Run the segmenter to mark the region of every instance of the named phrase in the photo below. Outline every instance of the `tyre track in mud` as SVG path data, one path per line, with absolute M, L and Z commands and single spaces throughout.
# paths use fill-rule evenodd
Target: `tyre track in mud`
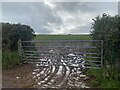
M 70 73 L 70 70 L 68 66 L 65 66 L 65 75 L 63 79 L 59 85 L 56 85 L 60 88 L 63 87 L 67 87 L 65 85 L 67 81 L 68 77 Z
M 51 66 L 48 68 L 47 66 L 46 70 L 42 71 L 38 77 L 40 78 L 38 79 L 39 81 L 43 80 L 49 75 L 51 70 L 52 70 L 53 67 Z
M 54 77 L 51 79 L 55 82 L 51 82 L 50 80 L 50 85 L 48 82 L 49 86 L 49 87 L 53 88 L 54 87 L 58 87 L 56 86 L 60 84 L 58 83 L 61 83 L 65 76 L 65 67 L 63 66 L 59 66 L 59 70 L 58 71 Z
M 52 65 L 52 67 L 50 71 L 50 73 L 47 73 L 46 72 L 47 76 L 42 76 L 45 78 L 39 77 L 41 78 L 37 80 L 37 81 L 39 85 L 38 87 L 40 87 L 41 89 L 41 87 L 45 88 L 46 87 L 51 88 L 55 88 L 56 87 L 57 88 L 64 87 L 65 84 L 70 73 L 70 71 L 69 67 L 65 66 L 66 65 L 58 66 Z
M 52 65 L 53 68 L 52 69 L 50 72 L 49 76 L 48 74 L 46 78 L 44 78 L 44 80 L 40 81 L 39 80 L 40 84 L 38 87 L 42 88 L 40 87 L 46 87 L 50 85 L 46 84 L 51 81 L 52 77 L 55 77 L 53 76 L 57 74 L 55 73 L 57 73 L 59 68 L 57 67 L 54 66 L 56 65 Z
M 36 81 L 38 82 L 37 85 L 38 83 L 38 88 L 67 88 L 70 86 L 66 83 L 68 83 L 69 80 L 70 82 L 69 77 L 69 76 L 72 72 L 70 67 L 68 66 L 67 65 L 62 59 L 61 61 L 62 65 L 60 64 L 61 65 L 57 65 L 53 63 L 51 63 L 51 64 L 48 68 L 42 69 L 42 71 L 37 73 L 36 76 L 37 76 Z M 76 77 L 74 77 L 77 82 L 78 82 L 77 86 L 81 87 L 78 85 L 80 85 Z M 85 84 L 83 83 L 85 82 L 80 82 L 82 86 L 82 83 Z M 72 85 L 74 88 L 74 84 Z M 72 81 L 74 82 L 74 80 Z M 75 85 L 76 87 L 76 84 Z

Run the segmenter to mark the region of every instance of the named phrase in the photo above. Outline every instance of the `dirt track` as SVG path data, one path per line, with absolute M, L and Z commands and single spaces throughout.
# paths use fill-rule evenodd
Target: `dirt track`
M 36 88 L 44 87 L 44 86 L 51 86 L 52 85 L 52 86 L 57 86 L 56 84 L 60 82 L 62 82 L 62 84 L 60 83 L 60 85 L 62 85 L 62 87 L 69 86 L 67 84 L 71 82 L 68 82 L 68 81 L 71 81 L 71 80 L 69 80 L 69 79 L 71 77 L 71 78 L 75 78 L 75 77 L 72 77 L 70 76 L 70 77 L 66 77 L 67 76 L 67 73 L 66 70 L 63 68 L 63 70 L 61 74 L 59 77 L 58 76 L 56 76 L 58 72 L 59 71 L 57 67 L 55 70 L 52 69 L 52 70 L 49 70 L 49 68 L 48 68 L 49 71 L 51 71 L 50 73 L 52 72 L 52 74 L 54 74 L 54 75 L 51 75 L 51 74 L 50 75 L 48 74 L 47 75 L 50 76 L 47 81 L 45 81 L 45 84 L 42 84 L 42 86 L 41 85 L 40 86 L 37 86 L 37 83 L 35 82 L 35 79 L 33 78 L 35 76 L 32 74 L 35 69 L 35 67 L 34 68 L 32 64 L 24 64 L 25 65 L 17 66 L 17 67 L 15 67 L 16 68 L 10 69 L 10 70 L 2 70 L 2 86 L 3 88 L 35 88 L 36 87 Z M 44 69 L 43 68 L 39 68 L 40 69 L 39 71 L 38 74 L 41 74 L 42 76 L 40 76 L 40 79 L 38 80 L 40 82 L 41 80 L 40 79 L 44 78 L 44 77 L 47 77 L 45 76 L 45 73 L 43 74 L 40 73 L 40 71 L 44 71 Z M 82 85 L 83 87 L 87 87 L 84 85 L 84 83 L 82 79 L 79 80 L 72 80 L 74 82 L 74 81 L 79 81 L 75 83 L 82 83 L 83 82 L 83 84 Z M 53 79 L 54 81 L 58 81 L 55 83 L 52 82 Z M 48 73 L 47 70 L 45 69 L 46 73 Z M 55 72 L 52 72 L 52 70 Z M 67 70 L 68 72 L 69 70 Z M 63 79 L 62 81 L 61 79 Z M 65 80 L 64 82 L 63 80 Z M 76 76 L 76 73 L 75 76 Z M 45 80 L 46 78 L 44 79 Z M 59 81 L 60 78 L 60 81 Z M 66 80 L 67 80 L 67 83 Z M 65 82 L 66 82 L 66 85 Z M 48 84 L 51 84 L 51 85 Z M 77 84 L 80 85 L 80 84 Z M 81 87 L 81 86 L 78 86 Z M 53 77 L 53 76 L 55 76 Z M 65 78 L 66 77 L 66 79 Z M 68 80 L 67 79 L 68 78 Z M 56 70 L 57 70 L 57 71 Z M 37 74 L 36 74 L 37 75 Z M 66 76 L 65 75 L 66 75 Z M 77 78 L 76 78 L 77 79 Z M 49 79 L 50 79 L 50 80 Z M 73 84 L 74 85 L 74 84 Z M 59 87 L 59 86 L 58 86 Z
M 30 64 L 25 64 L 21 66 L 18 66 L 15 68 L 8 70 L 2 70 L 2 87 L 5 88 L 28 88 L 33 87 L 34 81 L 32 73 L 33 69 L 34 69 L 32 65 Z

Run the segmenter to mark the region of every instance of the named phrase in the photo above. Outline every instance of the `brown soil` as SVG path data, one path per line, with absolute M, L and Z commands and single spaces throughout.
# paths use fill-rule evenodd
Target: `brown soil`
M 22 64 L 24 65 L 18 66 L 17 67 L 7 70 L 2 70 L 2 87 L 5 88 L 32 88 L 35 83 L 35 81 L 34 81 L 32 73 L 33 69 L 34 69 L 32 64 Z
M 23 65 L 15 67 L 11 69 L 7 70 L 2 70 L 2 87 L 5 88 L 35 88 L 34 85 L 36 86 L 35 79 L 33 79 L 33 77 L 32 73 L 35 68 L 33 64 L 23 64 Z M 87 80 L 85 81 L 88 82 L 89 82 L 90 79 L 89 79 Z M 58 82 L 60 81 L 56 79 L 57 83 Z M 64 83 L 64 85 L 68 85 L 66 84 Z M 93 79 L 95 78 L 90 78 Z M 53 76 L 52 74 L 51 76 Z M 41 69 L 42 71 L 42 68 Z M 50 78 L 51 80 L 51 77 Z

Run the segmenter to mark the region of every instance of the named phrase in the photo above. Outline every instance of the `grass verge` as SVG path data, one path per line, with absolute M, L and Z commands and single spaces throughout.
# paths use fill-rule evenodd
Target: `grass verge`
M 7 69 L 9 69 L 15 66 L 20 64 L 21 61 L 20 60 L 19 53 L 17 52 L 3 52 L 2 55 L 2 68 Z
M 91 87 L 106 88 L 120 88 L 119 83 L 120 85 L 120 81 L 118 79 L 120 75 L 119 76 L 118 72 L 115 71 L 111 69 L 106 68 L 108 69 L 102 68 L 100 69 L 90 69 L 87 71 L 87 75 L 91 78 L 93 79 L 87 81 L 88 83 Z

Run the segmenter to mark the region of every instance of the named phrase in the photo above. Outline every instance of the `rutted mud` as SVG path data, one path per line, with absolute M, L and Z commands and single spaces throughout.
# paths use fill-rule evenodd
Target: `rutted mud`
M 82 73 L 79 68 L 73 68 L 73 69 L 66 66 L 55 66 L 53 65 L 48 68 L 49 67 L 43 67 L 35 68 L 35 66 L 31 64 L 24 64 L 21 66 L 19 66 L 15 68 L 8 70 L 3 70 L 3 71 L 2 75 L 3 73 L 2 82 L 3 86 L 1 87 L 6 88 L 69 88 L 67 87 L 76 88 L 90 88 L 85 84 L 84 80 L 87 76 Z
M 82 68 L 75 68 L 71 67 L 71 68 L 67 66 L 63 65 L 64 66 L 58 65 L 60 66 L 56 65 L 58 66 L 54 65 L 49 66 L 51 67 L 46 67 L 47 71 L 45 73 L 44 68 L 42 72 L 38 72 L 37 73 L 34 71 L 35 74 L 33 74 L 35 78 L 35 80 L 37 84 L 35 85 L 34 86 L 34 87 L 41 88 L 91 88 L 87 86 L 85 82 L 85 79 L 88 78 L 90 78 L 85 75 L 84 74 L 81 69 Z M 39 75 L 37 74 L 39 73 Z

